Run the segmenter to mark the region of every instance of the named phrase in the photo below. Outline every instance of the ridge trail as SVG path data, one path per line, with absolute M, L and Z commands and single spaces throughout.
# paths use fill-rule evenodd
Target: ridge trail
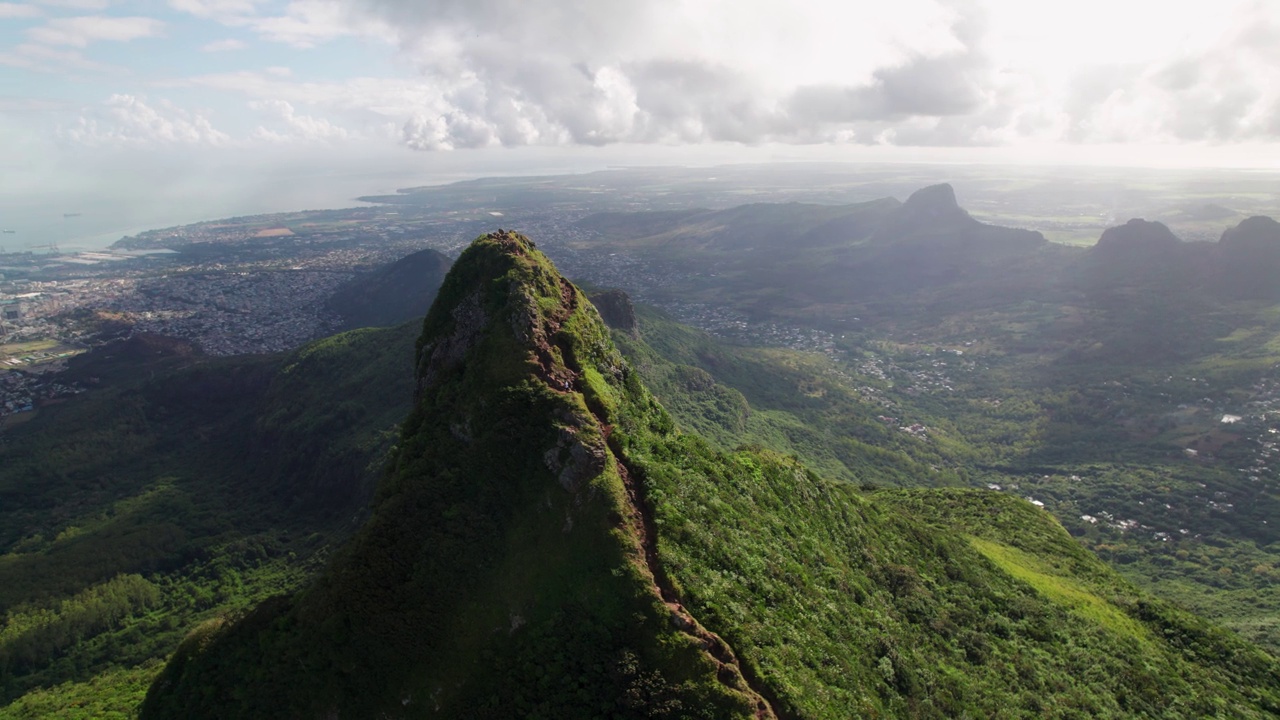
M 584 397 L 585 403 L 606 442 L 610 456 L 625 488 L 629 517 L 625 519 L 636 537 L 644 567 L 651 579 L 653 592 L 660 598 L 671 614 L 672 624 L 681 632 L 695 639 L 718 666 L 717 681 L 749 696 L 755 701 L 754 717 L 760 720 L 791 720 L 790 716 L 775 710 L 780 704 L 760 680 L 741 663 L 728 643 L 698 622 L 685 607 L 661 565 L 657 549 L 657 527 L 650 511 L 641 472 L 626 462 L 622 447 L 612 433 L 613 427 L 606 422 L 602 411 Z M 559 334 L 560 325 L 578 308 L 578 293 L 570 282 L 561 278 L 561 305 L 559 311 L 546 320 L 545 337 L 554 341 L 564 360 L 564 367 L 572 376 L 567 379 L 554 372 L 555 364 L 547 348 L 538 347 L 542 369 L 542 379 L 554 390 L 561 392 L 582 392 L 579 364 L 570 346 Z M 572 390 L 562 384 L 567 380 Z

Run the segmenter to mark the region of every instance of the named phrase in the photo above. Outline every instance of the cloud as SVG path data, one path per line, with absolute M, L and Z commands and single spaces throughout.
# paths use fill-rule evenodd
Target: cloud
M 389 38 L 393 34 L 386 24 L 352 12 L 348 4 L 337 0 L 292 0 L 287 6 L 283 15 L 258 18 L 249 23 L 251 29 L 265 40 L 287 44 L 299 48 L 312 48 L 341 37 L 354 36 L 370 38 Z
M 296 81 L 288 67 L 269 67 L 263 70 L 213 74 L 154 83 L 154 87 L 236 94 L 248 99 L 246 106 L 271 120 L 252 134 L 252 138 L 277 142 L 321 141 L 331 143 L 345 140 L 364 141 L 375 139 L 385 143 L 393 143 L 400 138 L 403 124 L 426 107 L 444 109 L 449 107 L 440 92 L 420 79 L 363 77 L 331 82 Z
M 1280 4 L 1266 0 L 1215 0 L 1168 7 L 1157 0 L 1075 0 L 1069 5 L 1006 0 L 803 0 L 651 0 L 620 4 L 590 0 L 237 0 L 167 0 L 170 8 L 223 30 L 224 37 L 196 47 L 206 52 L 232 51 L 269 42 L 307 51 L 306 58 L 345 51 L 353 39 L 391 46 L 412 77 L 357 77 L 336 81 L 302 82 L 282 67 L 149 82 L 151 92 L 177 87 L 242 96 L 233 106 L 258 114 L 238 120 L 237 141 L 355 143 L 377 138 L 425 151 L 463 148 L 731 144 L 962 146 L 1131 143 L 1187 145 L 1280 141 Z M 167 31 L 158 19 L 129 17 L 58 17 L 25 23 L 26 43 L 0 51 L 0 64 L 49 72 L 107 70 L 79 51 L 96 42 L 154 37 Z M 133 99 L 179 128 L 202 117 L 162 103 Z M 91 139 L 128 125 L 100 107 L 86 118 L 98 123 Z M 314 77 L 332 64 L 280 59 Z M 232 142 L 214 130 L 201 142 Z
M 101 73 L 120 69 L 119 68 L 87 59 L 80 51 L 59 49 L 33 43 L 22 43 L 7 51 L 0 52 L 0 65 L 14 67 L 48 73 L 60 73 L 68 70 Z
M 52 19 L 42 26 L 29 29 L 25 32 L 32 41 L 49 45 L 64 45 L 82 48 L 93 42 L 102 40 L 123 42 L 162 35 L 165 26 L 163 22 L 152 18 L 142 17 L 81 16 Z
M 203 19 L 212 19 L 224 23 L 256 14 L 257 7 L 261 4 L 260 0 L 169 0 L 168 5 L 175 10 L 187 13 Z
M 1280 139 L 1280 18 L 1262 3 L 1249 7 L 1215 44 L 1150 63 L 1133 63 L 1094 67 L 1077 72 L 1072 79 L 1063 108 L 1068 123 L 1067 138 L 1077 142 L 1128 142 L 1151 141 L 1170 143 L 1201 142 L 1220 143 Z
M 928 141 L 926 129 L 941 125 L 917 120 L 990 113 L 990 103 L 1002 96 L 998 74 L 981 47 L 985 28 L 982 9 L 971 2 L 914 0 L 885 13 L 849 12 L 832 3 L 823 7 L 829 18 L 781 0 L 711 1 L 694 5 L 670 0 L 622 4 L 566 0 L 534 6 L 514 0 L 446 1 L 426 6 L 406 0 L 364 0 L 368 12 L 398 29 L 401 46 L 438 94 L 430 105 L 418 108 L 402 127 L 402 142 L 418 150 L 542 144 L 844 142 L 909 136 Z M 883 123 L 913 121 L 914 133 L 885 134 Z M 954 131 L 946 136 L 959 143 L 986 142 L 991 138 L 964 138 Z
M 79 10 L 102 10 L 107 8 L 110 4 L 109 0 L 39 0 L 41 4 L 53 7 L 69 8 Z
M 323 118 L 297 114 L 292 104 L 282 100 L 251 101 L 250 107 L 274 119 L 282 130 L 259 126 L 254 134 L 254 138 L 276 142 L 323 142 L 347 140 L 353 138 L 353 133 Z
M 28 97 L 0 97 L 0 113 L 42 113 L 64 111 L 69 109 L 67 101 Z
M 368 15 L 354 12 L 348 3 L 341 0 L 290 0 L 284 7 L 282 12 L 266 13 L 263 0 L 169 0 L 169 7 L 202 19 L 212 20 L 228 27 L 247 28 L 265 40 L 303 49 L 313 48 L 342 37 L 391 38 L 395 35 L 386 24 Z
M 847 143 L 935 145 L 979 145 L 1056 142 L 1097 143 L 1135 140 L 1176 143 L 1277 139 L 1280 73 L 1279 6 L 1266 0 L 1233 0 L 1173 9 L 1152 0 L 1125 4 L 1096 0 L 1044 6 L 1011 0 L 901 0 L 891 3 L 766 0 L 651 0 L 641 3 L 602 3 L 590 0 L 436 0 L 350 0 L 347 13 L 393 30 L 404 58 L 415 65 L 432 93 L 401 125 L 401 142 L 418 149 L 532 145 L 639 143 Z M 313 32 L 273 38 L 295 44 L 322 43 L 333 34 Z M 316 12 L 318 28 L 331 25 L 338 16 Z
M 0 3 L 0 19 L 10 19 L 31 18 L 40 17 L 43 13 L 40 8 L 30 4 L 8 3 Z
M 72 127 L 62 129 L 60 136 L 73 143 L 95 146 L 114 145 L 144 146 L 155 145 L 225 145 L 231 142 L 230 136 L 214 127 L 205 115 L 182 109 L 165 100 L 153 106 L 143 98 L 131 95 L 119 94 L 111 96 L 100 106 L 86 110 Z
M 213 41 L 201 46 L 200 50 L 203 52 L 223 52 L 241 50 L 249 46 L 242 40 L 231 38 L 221 40 Z
M 197 88 L 234 93 L 256 101 L 285 101 L 297 106 L 304 105 L 332 111 L 366 115 L 382 123 L 389 119 L 403 120 L 424 107 L 444 108 L 448 107 L 439 89 L 419 79 L 363 77 L 327 82 L 299 82 L 290 78 L 288 69 L 272 67 L 261 72 L 247 71 L 211 74 L 155 83 L 159 88 Z
M 984 31 L 984 16 L 977 8 L 968 8 L 952 24 L 953 37 L 959 46 L 933 55 L 917 51 L 898 64 L 875 68 L 870 82 L 849 86 L 818 85 L 798 87 L 788 101 L 789 111 L 798 120 L 808 123 L 846 123 L 871 120 L 903 120 L 915 117 L 940 118 L 974 113 L 983 108 L 994 84 L 990 63 L 981 47 Z

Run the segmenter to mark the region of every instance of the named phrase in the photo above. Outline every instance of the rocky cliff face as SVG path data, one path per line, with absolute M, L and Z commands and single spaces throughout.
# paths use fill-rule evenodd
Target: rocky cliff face
M 589 299 L 596 308 L 604 321 L 610 328 L 633 334 L 637 332 L 637 321 L 633 304 L 628 294 L 621 290 L 613 289 L 592 294 Z

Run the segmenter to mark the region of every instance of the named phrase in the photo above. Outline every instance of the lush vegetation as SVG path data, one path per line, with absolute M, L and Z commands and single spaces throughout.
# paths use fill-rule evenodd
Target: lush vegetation
M 177 643 L 199 622 L 245 611 L 265 598 L 297 588 L 323 563 L 329 548 L 353 529 L 371 485 L 366 468 L 379 465 L 412 401 L 411 358 L 417 323 L 407 327 L 342 334 L 285 356 L 232 361 L 200 358 L 179 343 L 145 336 L 114 344 L 76 360 L 68 373 L 93 389 L 70 402 L 42 409 L 37 418 L 0 438 L 0 608 L 4 608 L 0 640 L 0 717 L 133 717 L 143 693 Z
M 746 717 L 753 708 L 740 686 L 717 679 L 717 665 L 694 638 L 675 629 L 641 557 L 620 470 L 604 447 L 607 421 L 623 365 L 590 304 L 525 239 L 506 234 L 482 239 L 463 254 L 444 283 L 418 343 L 418 400 L 375 499 L 372 518 L 316 584 L 301 594 L 264 604 L 238 623 L 186 639 L 147 698 L 143 717 L 220 717 L 302 716 L 335 712 L 352 716 L 442 714 L 454 717 Z
M 457 262 L 426 321 L 417 354 L 418 399 L 378 492 L 371 520 L 315 585 L 300 593 L 263 604 L 237 623 L 204 627 L 186 639 L 147 698 L 144 717 L 189 716 L 207 707 L 222 717 L 312 714 L 486 717 L 711 716 L 749 714 L 751 693 L 759 693 L 786 717 L 912 716 L 917 717 L 1265 717 L 1280 711 L 1280 665 L 1262 650 L 1139 591 L 1075 542 L 1049 515 L 1021 499 L 985 490 L 860 491 L 850 482 L 821 479 L 794 458 L 750 446 L 726 453 L 694 435 L 683 435 L 613 348 L 597 316 L 525 240 L 508 235 L 483 238 Z M 701 423 L 742 417 L 747 401 L 710 381 L 693 365 L 664 367 L 651 355 L 650 374 L 703 387 Z M 738 655 L 707 654 L 704 627 L 724 638 Z M 803 402 L 789 411 L 799 427 L 812 415 Z M 899 470 L 904 475 L 917 463 L 903 451 Z M 743 373 L 760 359 L 737 358 Z
M 638 330 L 612 334 L 623 362 L 583 297 L 521 239 L 518 253 L 473 250 L 445 284 L 427 323 L 342 334 L 283 356 L 212 361 L 171 340 L 137 337 L 73 361 L 70 378 L 93 389 L 0 436 L 0 701 L 0 717 L 130 717 L 172 653 L 147 714 L 190 717 L 193 704 L 221 717 L 330 711 L 461 716 L 716 716 L 749 714 L 758 693 L 785 716 L 1062 716 L 1243 717 L 1276 714 L 1277 665 L 1268 654 L 1180 609 L 1192 608 L 1275 650 L 1280 647 L 1280 555 L 1264 406 L 1278 386 L 1280 314 L 1252 300 L 1224 302 L 1203 293 L 1182 304 L 1123 301 L 1133 290 L 1077 298 L 1061 286 L 1014 308 L 976 286 L 921 291 L 896 308 L 870 308 L 890 324 L 841 332 L 827 354 L 728 344 L 641 307 Z M 717 291 L 759 314 L 764 293 L 739 294 L 731 274 Z M 739 659 L 709 652 L 708 629 L 724 637 Z M 1264 408 L 1232 426 L 1219 419 L 1244 407 Z M 830 226 L 809 235 L 827 253 Z M 711 236 L 709 252 L 742 251 Z M 950 485 L 1000 490 L 890 489 Z M 352 545 L 331 551 L 362 524 Z
M 867 331 L 836 336 L 836 353 L 819 353 L 728 343 L 678 324 L 654 310 L 639 308 L 639 333 L 616 333 L 615 340 L 680 424 L 729 451 L 744 441 L 796 456 L 824 476 L 863 484 L 988 486 L 1040 502 L 1084 544 L 1149 591 L 1223 623 L 1273 650 L 1280 650 L 1280 604 L 1275 569 L 1280 566 L 1280 526 L 1270 525 L 1280 508 L 1276 415 L 1280 408 L 1280 316 L 1272 309 L 1248 303 L 1236 306 L 1226 331 L 1201 329 L 1174 354 L 1131 357 L 1143 338 L 1140 318 L 1101 317 L 1096 309 L 1034 305 L 1017 312 L 983 309 L 957 312 L 933 325 L 904 316 L 895 341 Z M 1127 336 L 1115 354 L 1100 351 L 1088 333 Z M 1242 418 L 1231 425 L 1221 420 L 1232 413 Z

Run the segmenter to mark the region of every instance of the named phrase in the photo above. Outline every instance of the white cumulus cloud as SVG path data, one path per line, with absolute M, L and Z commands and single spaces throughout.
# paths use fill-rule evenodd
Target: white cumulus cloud
M 62 130 L 61 135 L 71 142 L 89 145 L 224 145 L 231 142 L 230 136 L 214 127 L 208 118 L 202 114 L 185 110 L 165 100 L 153 105 L 134 95 L 118 94 L 109 97 L 102 105 L 85 111 L 72 126 Z
M 298 114 L 292 104 L 283 100 L 252 101 L 249 106 L 274 120 L 274 128 L 259 126 L 254 134 L 255 138 L 277 142 L 302 141 L 300 142 L 322 142 L 346 140 L 353 138 L 353 134 L 345 128 L 336 125 L 324 118 Z
M 1263 0 L 1201 0 L 1175 5 L 1154 0 L 1085 0 L 1053 5 L 1015 0 L 842 0 L 650 0 L 633 3 L 563 0 L 532 3 L 519 0 L 349 0 L 347 12 L 394 29 L 404 56 L 416 66 L 431 93 L 402 123 L 402 142 L 419 149 L 530 145 L 638 143 L 851 143 L 933 146 L 1060 142 L 1095 143 L 1130 141 L 1181 143 L 1280 140 L 1280 55 L 1280 4 Z M 322 43 L 328 35 L 297 35 L 293 44 Z M 317 12 L 328 24 L 339 16 Z

